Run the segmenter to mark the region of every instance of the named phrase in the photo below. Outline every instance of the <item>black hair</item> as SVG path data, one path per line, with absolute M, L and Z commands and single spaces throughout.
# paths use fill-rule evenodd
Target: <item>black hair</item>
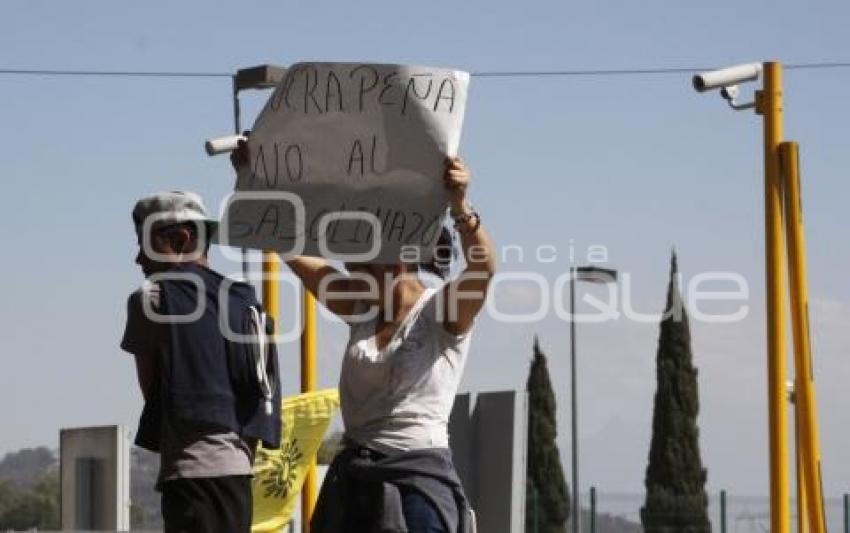
M 175 230 L 184 229 L 188 231 L 193 240 L 194 240 L 203 246 L 203 251 L 205 255 L 208 253 L 215 230 L 217 229 L 215 225 L 206 222 L 190 221 L 167 225 L 156 230 L 154 230 L 167 238 Z M 201 242 L 201 232 L 198 230 L 202 223 L 204 225 L 203 242 Z
M 455 256 L 454 235 L 454 231 L 443 224 L 439 237 L 435 244 L 432 257 L 430 261 L 420 263 L 417 265 L 420 272 L 427 272 L 435 275 L 445 280 L 450 275 L 451 266 Z

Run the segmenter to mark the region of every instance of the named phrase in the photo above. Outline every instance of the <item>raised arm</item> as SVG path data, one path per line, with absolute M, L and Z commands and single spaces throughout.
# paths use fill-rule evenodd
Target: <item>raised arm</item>
M 470 180 L 470 172 L 459 158 L 448 159 L 444 181 L 449 195 L 451 215 L 455 220 L 467 266 L 459 276 L 443 288 L 447 311 L 445 315 L 444 328 L 455 335 L 468 332 L 486 299 L 489 283 L 495 272 L 495 262 L 491 239 L 482 226 L 480 216 L 472 210 L 467 200 L 467 191 Z
M 327 260 L 319 257 L 299 256 L 286 261 L 287 265 L 302 282 L 306 289 L 320 302 L 332 312 L 344 318 L 353 314 L 354 299 L 338 297 L 343 294 L 349 292 L 349 278 L 344 274 L 329 264 Z

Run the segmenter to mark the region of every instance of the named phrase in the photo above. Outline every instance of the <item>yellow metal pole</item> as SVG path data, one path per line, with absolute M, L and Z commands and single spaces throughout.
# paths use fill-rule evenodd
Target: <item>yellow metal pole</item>
M 780 145 L 781 165 L 783 177 L 789 272 L 791 313 L 795 361 L 795 387 L 797 422 L 799 437 L 799 451 L 806 497 L 806 512 L 811 533 L 822 533 L 826 531 L 821 480 L 820 458 L 813 370 L 809 332 L 807 282 L 798 149 L 797 143 L 785 142 Z
M 788 428 L 787 407 L 785 399 L 786 371 L 785 315 L 784 302 L 784 255 L 782 217 L 782 198 L 780 180 L 778 147 L 782 139 L 782 68 L 779 62 L 766 62 L 764 66 L 764 88 L 756 94 L 756 111 L 764 117 L 765 184 L 765 244 L 768 392 L 771 525 L 771 533 L 790 533 Z
M 275 251 L 262 251 L 262 279 L 261 283 L 262 299 L 262 304 L 265 311 L 272 320 L 275 335 L 280 331 L 279 318 L 279 286 L 278 274 L 280 267 L 280 260 L 278 255 Z
M 272 251 L 264 251 L 262 269 L 263 269 L 262 286 L 262 294 L 263 306 L 269 317 L 273 319 L 275 328 L 275 333 L 279 332 L 279 302 L 278 275 L 280 267 L 280 260 L 278 254 Z
M 263 307 L 268 316 L 272 319 L 275 334 L 279 333 L 280 329 L 279 318 L 280 305 L 279 304 L 279 279 L 278 275 L 280 268 L 280 259 L 276 252 L 267 250 L 262 252 L 262 299 Z
M 316 387 L 316 299 L 307 289 L 302 289 L 302 299 L 303 305 L 302 314 L 304 322 L 301 340 L 301 386 L 302 392 L 314 391 Z M 312 516 L 317 496 L 317 485 L 316 458 L 313 457 L 307 471 L 302 491 L 302 533 L 310 533 L 310 520 Z
M 806 505 L 807 500 L 804 479 L 804 465 L 800 445 L 801 440 L 799 405 L 794 400 L 795 424 L 795 446 L 796 468 L 797 513 L 797 529 L 798 533 L 809 533 Z

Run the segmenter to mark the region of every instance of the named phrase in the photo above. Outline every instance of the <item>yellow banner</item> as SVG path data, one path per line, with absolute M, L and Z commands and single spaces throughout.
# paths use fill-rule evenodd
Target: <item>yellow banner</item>
M 283 435 L 280 449 L 270 450 L 259 447 L 253 469 L 253 515 L 252 532 L 277 532 L 289 522 L 303 484 L 308 467 L 312 464 L 328 426 L 339 405 L 337 389 L 326 389 L 283 399 L 282 409 Z

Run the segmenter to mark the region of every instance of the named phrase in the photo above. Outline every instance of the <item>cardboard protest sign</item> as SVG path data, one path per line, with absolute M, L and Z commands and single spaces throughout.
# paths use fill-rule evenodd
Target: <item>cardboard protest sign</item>
M 235 192 L 226 209 L 222 227 L 224 240 L 230 245 L 277 250 L 285 254 L 319 255 L 350 261 L 397 262 L 400 257 L 430 259 L 445 213 L 446 201 L 443 179 L 445 157 L 457 154 L 470 76 L 466 72 L 436 68 L 395 65 L 338 63 L 300 63 L 290 67 L 257 118 L 248 141 L 250 163 L 239 171 Z

